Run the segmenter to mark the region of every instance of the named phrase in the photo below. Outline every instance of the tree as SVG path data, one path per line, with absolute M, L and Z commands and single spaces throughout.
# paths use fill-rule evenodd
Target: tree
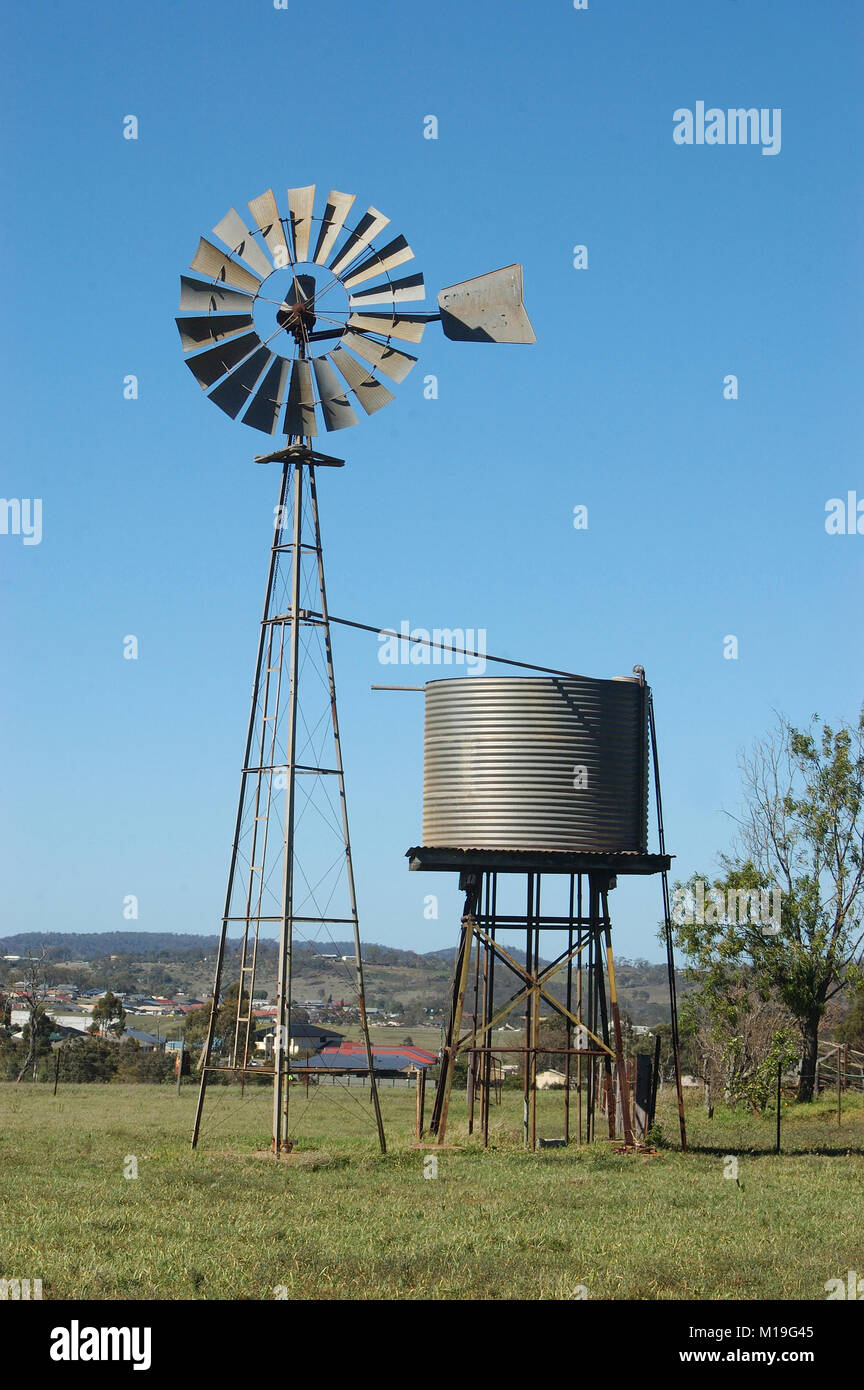
M 682 1031 L 691 1037 L 697 1063 L 705 1082 L 707 1107 L 711 1115 L 718 1095 L 733 1104 L 745 1103 L 761 1111 L 776 1087 L 778 1062 L 786 1069 L 797 1057 L 794 1021 L 784 1006 L 754 986 L 752 968 L 718 965 L 699 982 L 699 986 L 685 996 L 682 1007 Z
M 221 1048 L 223 1056 L 228 1056 L 233 1050 L 240 996 L 240 985 L 239 981 L 229 986 L 224 992 L 216 1013 L 214 1033 L 214 1047 Z M 206 1041 L 210 1021 L 212 1004 L 208 1003 L 196 1009 L 191 1010 L 186 1016 L 183 1027 L 184 1040 L 189 1047 L 197 1045 L 203 1047 Z M 248 991 L 244 988 L 242 994 L 243 1004 L 247 1005 L 249 1000 Z M 203 1065 L 203 1051 L 198 1065 Z
M 108 1082 L 112 1080 L 117 1069 L 118 1044 L 95 1037 L 73 1038 L 63 1044 L 60 1055 L 60 1073 L 64 1081 L 77 1083 Z
M 105 1036 L 106 1033 L 119 1034 L 123 1032 L 125 1028 L 126 1014 L 121 1001 L 109 989 L 97 1002 L 93 1011 L 93 1026 L 100 1036 Z
M 676 935 L 691 964 L 711 988 L 720 988 L 736 970 L 748 967 L 758 996 L 780 1002 L 796 1022 L 801 1044 L 798 1101 L 812 1100 L 820 1025 L 827 1003 L 847 986 L 854 988 L 864 979 L 861 956 L 864 903 L 864 707 L 856 724 L 832 728 L 815 716 L 808 730 L 797 730 L 784 719 L 743 758 L 740 764 L 745 801 L 731 852 L 721 856 L 723 874 L 715 881 L 711 904 L 704 921 L 676 921 Z M 779 930 L 752 912 L 752 903 L 766 890 L 780 891 Z
M 24 1031 L 27 1051 L 24 1063 L 17 1077 L 17 1082 L 21 1083 L 28 1070 L 32 1070 L 32 1079 L 36 1081 L 38 1044 L 40 1037 L 39 1020 L 45 1014 L 44 1001 L 45 993 L 48 986 L 48 976 L 46 962 L 47 951 L 43 944 L 37 957 L 29 953 L 24 966 L 24 983 L 18 998 L 28 1010 L 28 1022 Z
M 864 987 L 857 990 L 851 1002 L 851 1006 L 836 1031 L 837 1040 L 853 1048 L 864 1050 Z

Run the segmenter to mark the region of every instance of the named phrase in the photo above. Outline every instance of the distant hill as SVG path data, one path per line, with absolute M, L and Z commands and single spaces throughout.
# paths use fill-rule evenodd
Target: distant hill
M 195 952 L 200 955 L 214 950 L 218 944 L 218 937 L 163 932 L 121 931 L 117 932 L 69 933 L 60 932 L 20 933 L 0 938 L 0 954 L 26 954 L 46 946 L 48 958 L 54 960 L 74 959 L 79 960 L 94 960 L 115 954 L 156 959 L 165 954 L 172 957 L 181 952 Z
M 120 992 L 143 992 L 171 996 L 181 991 L 192 997 L 207 998 L 212 990 L 214 959 L 218 943 L 217 935 L 134 931 L 16 933 L 0 938 L 0 955 L 24 956 L 45 946 L 56 984 L 65 981 L 78 988 L 110 988 Z M 423 953 L 364 941 L 363 950 L 367 1004 L 383 1011 L 403 1011 L 407 1022 L 421 1022 L 431 1010 L 446 1010 L 450 998 L 455 947 Z M 294 998 L 301 1006 L 305 1000 L 352 998 L 354 989 L 353 966 L 341 958 L 353 956 L 353 941 L 295 942 Z M 634 1023 L 652 1026 L 669 1018 L 665 966 L 619 956 L 617 965 L 620 1000 Z M 269 938 L 259 942 L 256 987 L 273 997 L 276 987 L 276 940 Z M 495 976 L 496 1002 L 502 1002 L 511 994 L 517 978 L 500 965 Z M 0 959 L 0 985 L 12 985 L 21 974 L 20 965 Z M 230 940 L 223 979 L 227 984 L 236 978 L 237 939 Z M 524 951 L 508 942 L 507 951 L 518 963 L 524 963 Z M 563 976 L 552 981 L 551 992 L 562 998 Z M 689 985 L 679 978 L 679 989 L 684 993 Z

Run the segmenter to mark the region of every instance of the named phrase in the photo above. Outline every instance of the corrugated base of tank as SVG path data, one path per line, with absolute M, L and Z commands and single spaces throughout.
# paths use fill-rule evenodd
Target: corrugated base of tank
M 420 846 L 409 849 L 406 853 L 411 871 L 449 871 L 477 870 L 485 872 L 566 874 L 583 873 L 605 869 L 614 875 L 651 875 L 670 869 L 673 856 L 634 851 L 569 851 L 482 849 Z

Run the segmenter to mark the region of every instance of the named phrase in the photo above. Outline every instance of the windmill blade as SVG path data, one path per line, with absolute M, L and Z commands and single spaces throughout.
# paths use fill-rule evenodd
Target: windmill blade
M 286 268 L 292 262 L 274 193 L 272 188 L 248 203 L 249 210 L 271 254 L 274 268 Z
M 312 386 L 310 364 L 307 360 L 296 359 L 293 364 L 283 429 L 286 434 L 301 437 L 315 436 L 317 432 L 314 408 L 314 396 Z
M 209 394 L 209 399 L 219 406 L 224 412 L 233 418 L 245 407 L 260 376 L 267 366 L 273 359 L 274 354 L 262 345 L 257 351 L 226 377 L 224 381 Z
M 363 410 L 368 414 L 372 414 L 394 399 L 394 395 L 385 387 L 362 365 L 341 346 L 334 349 L 330 356 L 331 362 L 336 366 L 355 394 Z
M 391 313 L 372 313 L 363 314 L 351 314 L 347 322 L 347 327 L 420 344 L 427 322 L 424 317 Z
M 446 288 L 439 293 L 438 300 L 443 331 L 448 338 L 458 341 L 529 344 L 537 341 L 523 304 L 521 265 L 516 264 Z
M 180 310 L 198 313 L 217 313 L 227 311 L 251 311 L 254 301 L 252 296 L 244 294 L 186 276 L 181 276 L 181 294 L 179 306 Z
M 330 264 L 331 271 L 338 276 L 391 220 L 373 207 L 370 207 L 349 237 L 338 256 Z
M 326 266 L 327 259 L 341 231 L 347 216 L 355 200 L 356 195 L 330 190 L 313 258 L 314 263 Z
M 308 261 L 309 242 L 314 208 L 315 184 L 307 187 L 287 189 L 295 254 L 295 259 L 299 262 Z
M 185 352 L 193 351 L 207 344 L 214 344 L 228 338 L 234 337 L 243 332 L 252 330 L 254 326 L 252 316 L 248 314 L 228 315 L 218 318 L 208 315 L 189 317 L 180 317 L 175 320 L 180 334 L 181 344 Z
M 349 327 L 343 335 L 342 344 L 379 369 L 397 383 L 403 381 L 419 359 L 410 355 L 366 337 Z
M 371 279 L 400 265 L 414 258 L 414 254 L 404 237 L 400 236 L 389 243 L 358 269 L 350 273 L 342 282 L 345 289 L 349 289 L 366 280 Z
M 204 238 L 200 238 L 199 246 L 190 268 L 210 276 L 213 280 L 225 282 L 254 295 L 258 292 L 262 280 L 234 262 L 222 251 Z
M 275 432 L 280 410 L 283 403 L 291 364 L 287 359 L 277 356 L 264 377 L 253 397 L 250 405 L 242 419 L 242 423 L 271 435 Z
M 185 362 L 204 390 L 216 383 L 225 373 L 245 359 L 253 350 L 261 346 L 261 341 L 256 332 L 250 332 L 244 336 L 218 345 L 193 357 L 187 357 Z
M 264 280 L 272 273 L 273 267 L 234 208 L 233 207 L 213 229 L 213 233 L 236 255 L 245 260 Z
M 349 296 L 349 307 L 362 307 L 370 304 L 390 302 L 402 302 L 422 300 L 425 298 L 425 288 L 422 274 L 391 282 L 385 286 L 372 287 Z
M 348 400 L 335 371 L 325 356 L 312 359 L 320 403 L 327 431 L 331 432 L 357 424 L 358 419 Z

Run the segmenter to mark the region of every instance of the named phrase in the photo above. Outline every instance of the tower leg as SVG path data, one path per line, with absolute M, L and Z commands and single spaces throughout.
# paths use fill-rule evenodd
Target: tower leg
M 268 632 L 268 618 L 272 603 L 278 559 L 281 552 L 280 531 L 276 527 L 270 555 L 264 605 L 261 623 L 241 779 L 225 902 L 216 961 L 211 1009 L 206 1038 L 199 1061 L 200 1083 L 192 1136 L 192 1148 L 197 1147 L 212 1055 L 219 1004 L 229 920 L 235 880 L 247 783 L 250 774 L 250 756 L 259 715 L 259 702 Z M 281 513 L 286 505 L 291 467 L 286 463 L 281 474 L 278 505 Z
M 439 1146 L 445 1142 L 447 1121 L 469 971 L 478 895 L 478 885 L 473 876 L 469 876 L 466 891 L 450 1016 L 443 1054 L 432 1122 L 429 1129 L 436 1134 Z
M 287 1073 L 290 1062 L 290 1026 L 294 909 L 294 825 L 296 798 L 296 754 L 299 654 L 300 597 L 302 564 L 302 463 L 294 465 L 294 495 L 291 558 L 291 615 L 289 643 L 289 701 L 286 752 L 286 791 L 282 865 L 282 904 L 277 971 L 277 997 L 274 1038 L 274 1079 L 272 1133 L 273 1152 L 280 1154 L 287 1142 L 290 1087 Z
M 339 792 L 342 828 L 345 848 L 345 862 L 350 909 L 353 925 L 354 962 L 359 1012 L 370 1082 L 370 1093 L 374 1111 L 380 1151 L 386 1154 L 386 1142 L 370 1037 L 365 998 L 365 987 L 357 905 L 338 717 L 335 680 L 323 561 L 315 468 L 310 466 L 309 471 L 313 526 L 317 553 L 320 599 L 327 667 L 332 728 Z
M 602 894 L 605 928 L 606 964 L 609 983 L 609 995 L 615 1039 L 616 1068 L 621 1105 L 625 1144 L 633 1145 L 633 1136 L 631 1120 L 630 1093 L 627 1076 L 627 1069 L 623 1047 L 623 1042 L 613 957 L 607 891 L 604 887 Z M 614 1114 L 614 1096 L 612 1104 Z

